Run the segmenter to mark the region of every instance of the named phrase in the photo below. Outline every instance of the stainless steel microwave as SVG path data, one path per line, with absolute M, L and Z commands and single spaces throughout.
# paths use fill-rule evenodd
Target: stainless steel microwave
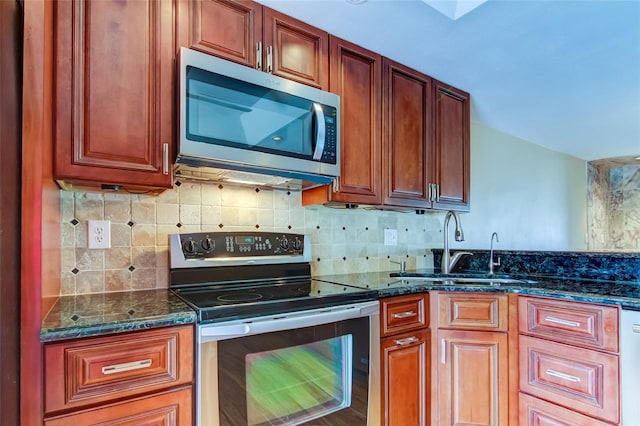
M 340 174 L 340 99 L 337 95 L 193 50 L 181 48 L 179 56 L 179 129 L 176 164 L 176 175 L 213 180 L 266 184 L 272 186 L 296 187 L 305 181 L 318 185 L 332 182 Z

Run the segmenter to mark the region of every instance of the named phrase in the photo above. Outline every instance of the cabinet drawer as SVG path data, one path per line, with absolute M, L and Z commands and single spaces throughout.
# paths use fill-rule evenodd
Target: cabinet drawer
M 520 390 L 590 416 L 617 423 L 619 419 L 619 361 L 618 356 L 543 340 L 526 336 L 520 336 Z
M 44 426 L 96 426 L 100 425 L 143 426 L 153 425 L 162 426 L 192 426 L 192 391 L 190 387 L 183 389 L 152 396 L 152 397 L 141 398 L 119 404 L 114 404 L 94 409 L 82 411 L 71 415 L 57 417 L 45 420 Z
M 45 412 L 50 413 L 65 409 L 106 402 L 123 397 L 128 397 L 177 385 L 191 383 L 193 376 L 193 326 L 185 326 L 144 331 L 106 337 L 89 338 L 68 342 L 45 345 Z
M 605 306 L 574 302 L 525 297 L 520 297 L 519 302 L 519 321 L 520 333 L 541 337 L 569 344 L 615 352 L 618 352 L 618 307 Z
M 519 418 L 521 426 L 610 426 L 610 424 L 599 421 L 575 412 L 528 395 L 520 393 L 519 400 Z
M 508 327 L 508 297 L 504 294 L 466 293 L 438 293 L 438 328 L 457 329 L 483 330 L 490 331 L 506 331 Z
M 381 335 L 385 336 L 406 331 L 422 328 L 428 326 L 428 293 L 420 294 L 392 297 L 385 299 L 381 299 Z

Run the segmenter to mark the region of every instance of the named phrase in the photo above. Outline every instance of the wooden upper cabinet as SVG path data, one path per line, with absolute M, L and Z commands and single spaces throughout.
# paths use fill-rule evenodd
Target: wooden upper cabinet
M 180 0 L 178 12 L 178 22 L 179 44 L 184 47 L 188 47 L 251 67 L 256 67 L 257 59 L 257 45 L 262 39 L 262 6 L 251 1 L 207 0 Z
M 268 72 L 298 82 L 325 90 L 329 89 L 329 40 L 328 33 L 305 23 L 249 0 L 179 0 L 177 15 L 178 27 L 178 46 L 195 49 Z
M 382 179 L 381 168 L 381 118 L 382 60 L 381 56 L 344 40 L 330 36 L 330 92 L 340 95 L 341 107 L 341 174 L 338 181 L 337 191 L 330 185 L 304 191 L 302 196 L 303 204 L 315 204 L 331 202 L 353 204 L 378 205 L 382 203 L 381 190 Z
M 469 94 L 446 84 L 434 80 L 434 114 L 435 132 L 434 137 L 435 159 L 435 176 L 434 181 L 436 188 L 433 207 L 437 209 L 464 211 L 469 211 L 470 177 L 470 98 Z
M 173 186 L 169 160 L 172 137 L 173 111 L 172 107 L 174 40 L 173 4 L 171 0 L 153 1 L 76 1 L 62 0 L 54 3 L 54 112 L 54 177 L 60 181 L 92 185 L 109 184 L 135 188 L 168 188 Z
M 432 180 L 434 159 L 432 145 L 432 98 L 433 83 L 431 78 L 405 66 L 385 58 L 383 64 L 384 81 L 383 110 L 383 204 L 422 209 L 431 207 L 429 196 L 429 184 Z
M 327 33 L 319 29 L 264 6 L 263 11 L 263 55 L 266 55 L 266 71 L 282 77 L 325 90 L 329 90 L 329 37 Z

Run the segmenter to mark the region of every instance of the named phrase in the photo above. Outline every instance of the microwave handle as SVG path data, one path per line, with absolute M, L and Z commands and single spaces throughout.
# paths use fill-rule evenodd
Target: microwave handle
M 313 160 L 319 161 L 322 159 L 322 155 L 324 151 L 326 132 L 325 116 L 321 105 L 314 103 L 313 108 L 316 121 L 315 147 L 313 155 Z

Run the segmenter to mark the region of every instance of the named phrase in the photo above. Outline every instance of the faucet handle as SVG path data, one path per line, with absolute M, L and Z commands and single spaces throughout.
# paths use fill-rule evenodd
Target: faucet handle
M 397 261 L 389 260 L 390 263 L 392 263 L 400 265 L 400 272 L 402 273 L 406 272 L 406 261 L 402 260 L 403 261 Z

